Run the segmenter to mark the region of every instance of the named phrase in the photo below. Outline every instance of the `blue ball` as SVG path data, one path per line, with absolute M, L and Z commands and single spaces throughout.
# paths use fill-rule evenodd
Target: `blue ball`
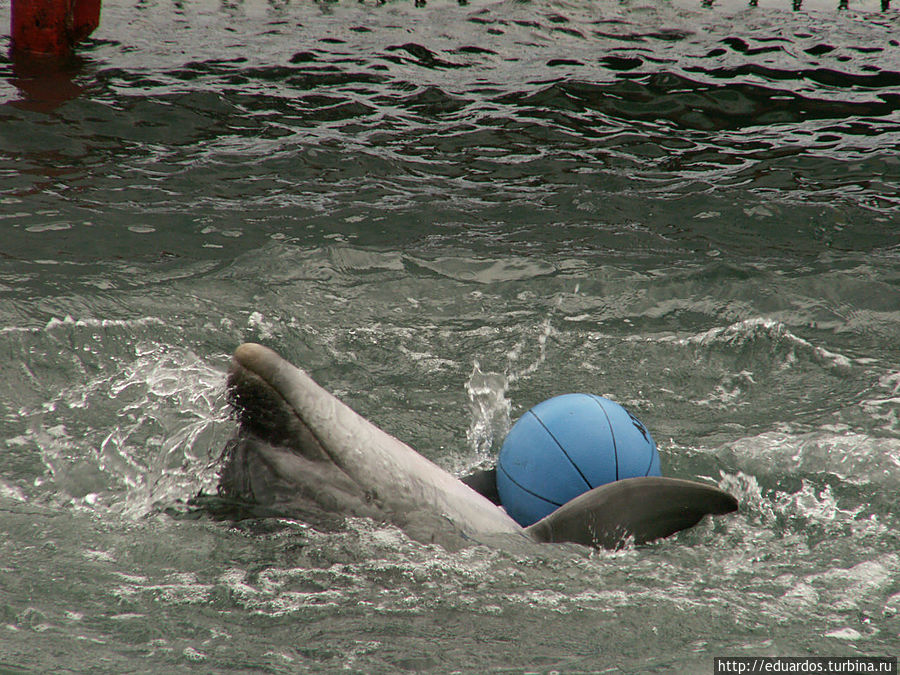
M 533 407 L 516 422 L 505 439 L 497 465 L 497 486 L 502 504 L 511 517 L 524 527 L 536 522 L 573 498 L 597 486 L 625 478 L 660 475 L 660 462 L 656 444 L 643 424 L 620 405 L 608 399 L 590 394 L 565 394 L 545 401 Z

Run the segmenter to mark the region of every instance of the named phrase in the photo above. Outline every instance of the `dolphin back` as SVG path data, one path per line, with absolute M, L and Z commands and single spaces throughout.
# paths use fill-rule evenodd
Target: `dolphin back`
M 723 514 L 736 511 L 739 505 L 733 496 L 713 486 L 681 479 L 660 477 L 640 477 L 621 480 L 595 488 L 571 500 L 544 518 L 525 529 L 530 536 L 540 542 L 570 542 L 610 549 L 620 548 L 632 539 L 636 545 L 671 535 L 696 524 L 706 515 Z

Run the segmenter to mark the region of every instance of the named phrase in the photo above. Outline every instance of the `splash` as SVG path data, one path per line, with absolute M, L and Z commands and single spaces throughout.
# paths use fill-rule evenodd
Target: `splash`
M 497 373 L 484 373 L 477 358 L 466 385 L 471 420 L 467 433 L 468 444 L 482 461 L 488 459 L 495 438 L 504 438 L 510 427 L 511 403 L 507 396 L 510 383 L 507 376 Z
M 223 446 L 227 433 L 228 407 L 222 393 L 223 374 L 189 350 L 144 343 L 135 348 L 135 360 L 118 363 L 113 372 L 63 390 L 33 417 L 31 434 L 60 498 L 79 506 L 119 513 L 135 519 L 197 491 L 213 481 L 211 449 Z
M 537 346 L 537 353 L 531 361 L 520 366 L 520 361 L 528 344 L 525 339 L 518 341 L 506 355 L 507 362 L 503 373 L 483 371 L 478 360 L 474 361 L 472 372 L 466 384 L 471 421 L 466 435 L 469 447 L 474 450 L 479 463 L 487 463 L 492 457 L 492 449 L 496 441 L 504 439 L 511 425 L 511 402 L 507 394 L 511 385 L 534 374 L 546 360 L 548 339 L 554 332 L 550 315 L 540 325 L 535 339 Z
M 761 487 L 755 477 L 741 472 L 730 474 L 722 472 L 718 487 L 735 496 L 738 500 L 741 512 L 745 514 L 755 522 L 765 525 L 773 523 L 776 519 L 775 508 L 764 495 Z
M 864 505 L 851 506 L 843 503 L 829 484 L 817 485 L 814 480 L 801 479 L 799 489 L 791 491 L 777 488 L 763 489 L 756 477 L 739 471 L 733 474 L 722 472 L 719 487 L 738 497 L 741 512 L 745 519 L 745 531 L 742 536 L 751 540 L 777 533 L 783 537 L 801 536 L 813 544 L 824 539 L 851 537 L 858 541 L 864 536 L 871 537 L 873 541 L 881 541 L 892 536 L 892 529 L 882 522 L 882 518 Z

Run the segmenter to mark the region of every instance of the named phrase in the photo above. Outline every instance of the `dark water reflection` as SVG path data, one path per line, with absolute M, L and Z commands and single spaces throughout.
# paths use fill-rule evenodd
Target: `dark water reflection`
M 439 5 L 416 12 L 407 6 L 269 6 L 261 17 L 259 5 L 239 3 L 222 12 L 203 2 L 173 10 L 167 3 L 107 6 L 104 27 L 65 86 L 41 77 L 9 78 L 32 101 L 42 101 L 35 88 L 57 92 L 60 101 L 27 106 L 45 113 L 86 86 L 88 94 L 42 118 L 7 107 L 2 127 L 11 194 L 24 195 L 42 189 L 27 176 L 73 172 L 71 183 L 87 178 L 74 200 L 51 192 L 49 202 L 63 219 L 79 222 L 77 205 L 96 203 L 127 210 L 138 220 L 147 212 L 170 212 L 185 199 L 218 218 L 238 204 L 260 208 L 263 220 L 283 208 L 324 216 L 357 197 L 373 217 L 396 217 L 399 205 L 408 200 L 451 205 L 452 218 L 463 218 L 471 203 L 499 205 L 544 194 L 568 221 L 581 188 L 650 201 L 732 190 L 730 200 L 790 207 L 798 200 L 830 210 L 839 205 L 853 214 L 831 218 L 867 221 L 866 240 L 896 205 L 900 176 L 897 160 L 900 69 L 894 15 L 828 14 L 824 19 L 772 10 L 726 12 L 683 7 L 560 4 L 546 11 L 524 5 Z M 148 40 L 180 33 L 178 45 Z M 836 235 L 845 247 L 853 237 Z M 880 244 L 894 242 L 887 231 Z

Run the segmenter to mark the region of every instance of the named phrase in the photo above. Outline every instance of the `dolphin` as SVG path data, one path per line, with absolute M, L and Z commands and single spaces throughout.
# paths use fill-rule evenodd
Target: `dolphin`
M 736 498 L 713 486 L 675 478 L 647 477 L 626 479 L 592 489 L 575 498 L 533 525 L 523 528 L 500 507 L 491 471 L 480 472 L 460 480 L 355 412 L 302 371 L 269 348 L 248 342 L 235 350 L 227 379 L 228 396 L 239 422 L 236 435 L 225 447 L 218 489 L 220 497 L 245 505 L 255 515 L 281 515 L 316 523 L 347 516 L 365 517 L 397 525 L 415 540 L 457 549 L 474 543 L 492 543 L 523 539 L 541 542 L 568 542 L 613 549 L 630 540 L 639 545 L 695 525 L 707 514 L 725 514 L 737 510 Z

